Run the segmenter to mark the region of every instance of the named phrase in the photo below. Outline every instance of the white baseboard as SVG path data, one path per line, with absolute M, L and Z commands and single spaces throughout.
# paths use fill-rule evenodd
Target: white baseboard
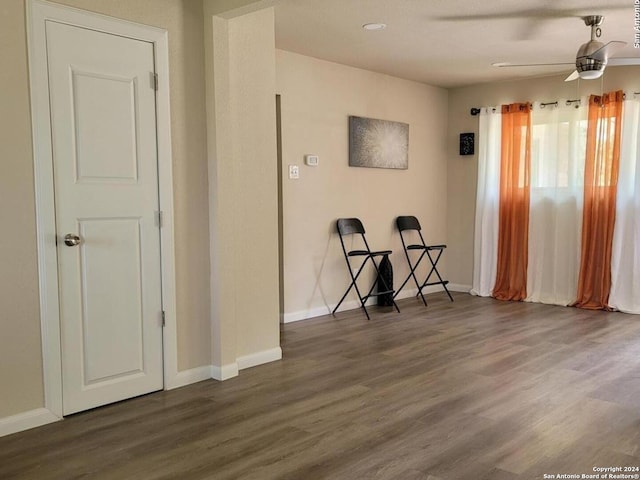
M 402 299 L 415 297 L 419 294 L 417 288 L 404 288 L 398 295 L 395 300 L 402 300 Z M 441 287 L 430 286 L 423 289 L 423 294 L 427 294 L 434 293 L 438 291 L 442 291 Z
M 165 390 L 171 390 L 212 378 L 212 369 L 211 365 L 206 365 L 178 372 L 176 376 L 165 385 Z
M 237 362 L 220 366 L 214 365 L 207 365 L 179 372 L 173 380 L 169 381 L 165 387 L 168 390 L 178 388 L 212 378 L 221 381 L 235 377 L 239 375 L 239 370 L 282 359 L 282 351 L 280 347 L 271 349 L 240 357 L 237 360 Z
M 239 357 L 237 360 L 238 369 L 241 370 L 255 366 L 275 361 L 282 359 L 282 350 L 279 346 L 271 349 L 244 356 Z
M 283 323 L 288 323 L 313 318 L 330 314 L 335 306 L 331 306 L 323 305 L 325 306 L 316 307 L 306 310 L 302 310 L 283 314 Z M 360 303 L 356 300 L 350 300 L 342 303 L 340 307 L 339 312 L 356 309 L 361 307 Z M 366 302 L 367 306 L 376 304 L 376 299 L 373 297 Z
M 294 312 L 286 313 L 283 316 L 282 323 L 289 323 L 307 319 L 326 315 L 331 313 L 330 307 L 326 306 L 319 307 L 315 307 L 307 310 L 302 310 Z
M 63 419 L 54 414 L 49 410 L 45 408 L 39 408 L 6 417 L 0 419 L 0 437 L 37 427 L 50 423 L 58 421 Z
M 211 366 L 211 378 L 221 381 L 229 379 L 238 376 L 239 372 L 238 363 L 233 363 L 220 366 L 214 365 Z
M 447 287 L 450 291 L 454 292 L 465 293 L 469 293 L 472 287 L 471 285 L 450 283 Z
M 308 319 L 330 314 L 333 309 L 327 305 L 283 314 L 283 323 L 289 323 Z M 417 288 L 404 288 L 395 299 L 399 300 L 416 296 L 418 292 Z M 447 287 L 450 291 L 467 293 L 471 290 L 471 285 L 453 284 L 448 284 Z M 360 303 L 356 300 L 351 300 L 342 303 L 339 311 L 346 311 L 360 308 Z M 429 294 L 443 291 L 442 287 L 438 285 L 433 285 L 423 289 L 423 294 Z M 367 306 L 376 304 L 376 298 L 372 297 L 366 304 Z

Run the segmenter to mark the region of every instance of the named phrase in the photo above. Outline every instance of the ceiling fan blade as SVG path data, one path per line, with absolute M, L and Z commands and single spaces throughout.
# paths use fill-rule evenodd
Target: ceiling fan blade
M 637 65 L 640 65 L 640 57 L 618 57 L 614 58 L 610 58 L 608 61 L 608 65 L 611 66 Z
M 589 57 L 599 61 L 607 61 L 608 57 L 614 53 L 621 48 L 627 45 L 627 42 L 621 41 L 611 41 L 599 49 L 592 53 Z
M 576 70 L 568 76 L 565 80 L 565 82 L 573 81 L 578 79 L 579 78 L 579 74 L 577 70 Z
M 569 65 L 575 65 L 575 63 L 573 62 L 563 62 L 561 63 L 547 63 L 525 64 L 519 64 L 501 63 L 493 64 L 493 66 L 501 68 L 510 67 L 527 67 L 546 66 Z

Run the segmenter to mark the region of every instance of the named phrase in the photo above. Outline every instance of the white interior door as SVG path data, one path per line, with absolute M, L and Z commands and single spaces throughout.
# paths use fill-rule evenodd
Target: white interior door
M 46 25 L 47 54 L 52 131 L 62 354 L 63 412 L 69 414 L 163 388 L 162 351 L 162 310 L 159 225 L 157 220 L 158 200 L 158 180 L 153 45 L 147 42 L 49 21 Z

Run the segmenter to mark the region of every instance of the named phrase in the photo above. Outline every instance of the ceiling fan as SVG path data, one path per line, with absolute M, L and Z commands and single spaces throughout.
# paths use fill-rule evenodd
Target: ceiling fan
M 590 15 L 581 17 L 587 27 L 591 27 L 591 39 L 587 42 L 581 45 L 577 53 L 575 62 L 576 70 L 564 80 L 567 81 L 572 81 L 579 78 L 587 80 L 601 77 L 607 65 L 640 65 L 640 58 L 611 58 L 611 55 L 621 48 L 625 46 L 628 42 L 620 41 L 612 41 L 606 44 L 597 40 L 601 35 L 601 26 L 604 20 L 604 16 L 600 15 Z M 542 66 L 553 65 L 571 65 L 571 63 L 524 64 L 495 63 L 494 66 L 503 67 Z

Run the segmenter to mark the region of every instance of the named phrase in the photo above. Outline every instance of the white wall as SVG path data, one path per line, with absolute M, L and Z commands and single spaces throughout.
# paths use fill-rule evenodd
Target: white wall
M 447 201 L 449 221 L 447 231 L 450 254 L 448 258 L 447 271 L 451 281 L 460 284 L 471 284 L 473 268 L 473 244 L 477 173 L 477 147 L 475 156 L 462 156 L 458 155 L 459 133 L 475 132 L 477 144 L 478 126 L 478 116 L 470 116 L 470 107 L 493 106 L 517 102 L 535 101 L 550 102 L 563 98 L 569 99 L 621 89 L 630 92 L 640 92 L 640 67 L 609 67 L 601 80 L 565 82 L 566 74 L 555 76 L 507 82 L 497 82 L 453 89 L 449 93 L 448 168 Z
M 426 240 L 432 243 L 446 243 L 447 206 L 446 181 L 447 90 L 278 50 L 276 55 L 277 87 L 282 107 L 284 262 L 284 297 L 285 321 L 324 314 L 338 302 L 348 284 L 348 276 L 335 225 L 338 217 L 358 217 L 363 221 L 371 247 L 375 249 L 393 249 L 392 261 L 396 287 L 409 272 L 394 221 L 398 215 L 416 215 L 421 222 Z M 348 162 L 348 115 L 354 115 L 409 123 L 409 170 L 396 170 L 348 167 Z M 304 154 L 317 154 L 321 159 L 318 167 L 304 166 Z M 300 165 L 300 180 L 288 180 L 288 164 Z M 357 300 L 354 293 L 347 300 Z

